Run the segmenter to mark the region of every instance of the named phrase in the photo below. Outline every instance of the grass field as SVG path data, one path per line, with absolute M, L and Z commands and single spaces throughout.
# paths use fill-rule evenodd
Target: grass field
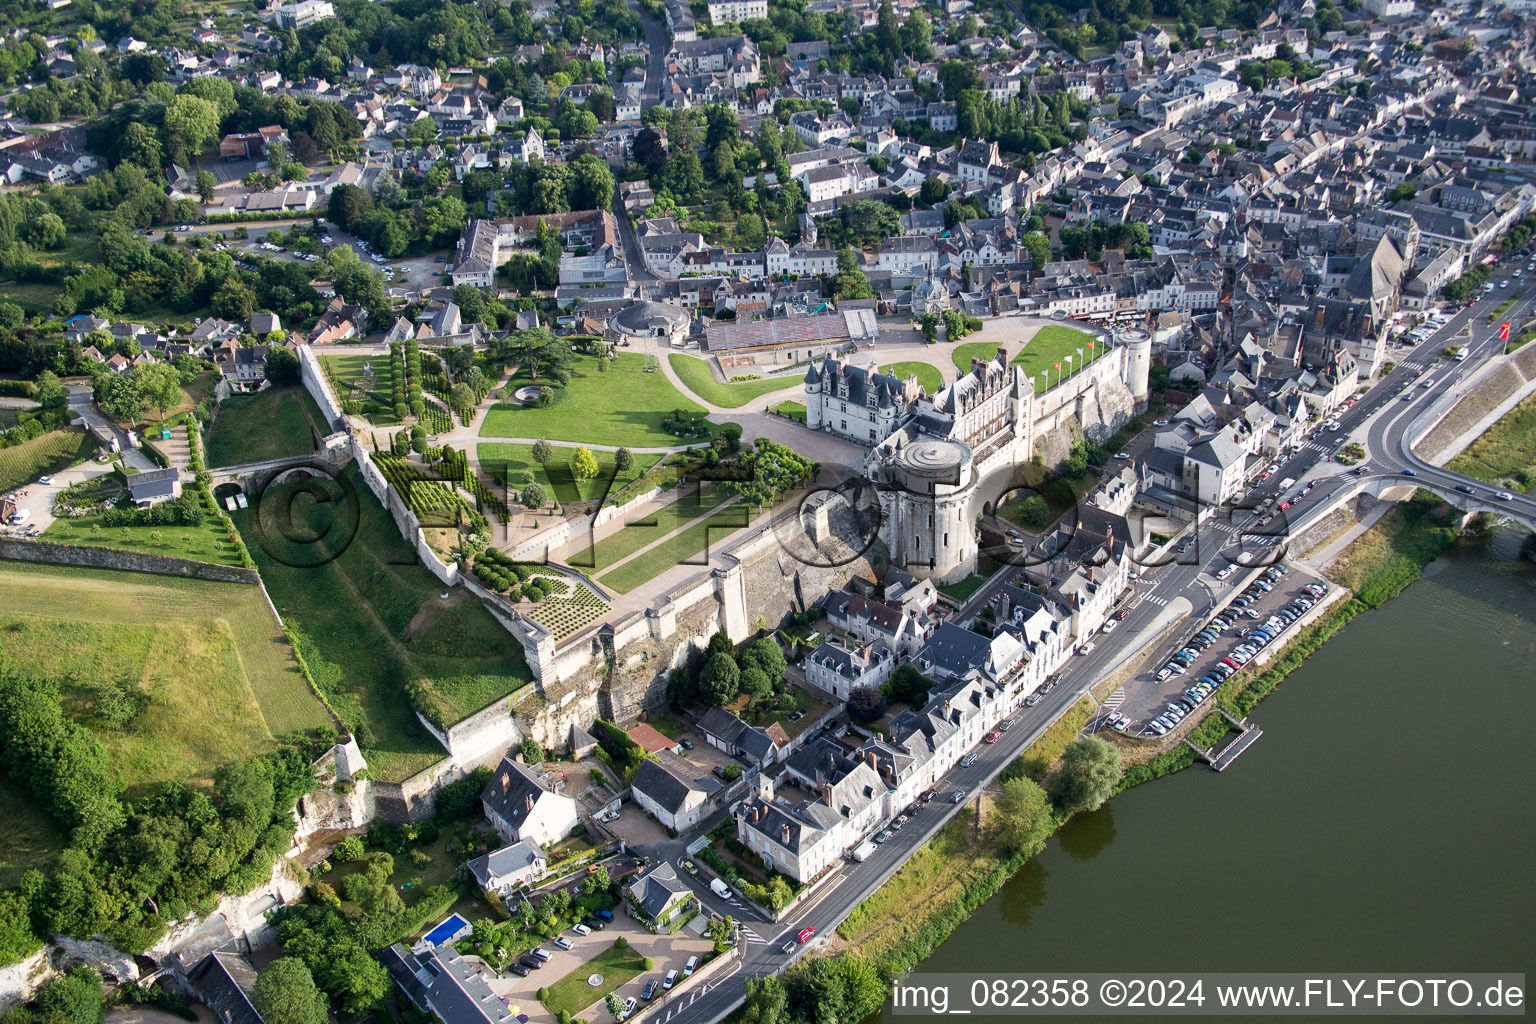
M 309 688 L 258 587 L 117 571 L 0 562 L 0 645 L 0 651 L 26 666 L 59 682 L 72 711 L 99 735 L 116 768 L 132 790 L 170 779 L 206 780 L 218 764 L 266 749 L 276 737 L 329 724 L 330 718 Z M 125 695 L 149 698 L 142 711 L 125 727 L 110 726 L 97 715 L 106 683 Z
M 549 468 L 540 464 L 533 458 L 532 445 L 499 442 L 478 444 L 476 453 L 482 468 L 493 480 L 506 485 L 509 506 L 514 503 L 515 495 L 522 488 L 522 472 L 532 470 L 536 481 L 542 483 L 559 502 L 590 500 L 613 494 L 642 475 L 663 456 L 659 453 L 634 455 L 634 465 L 628 473 L 618 473 L 615 464 L 615 452 L 593 451 L 599 467 L 598 477 L 578 482 L 569 471 L 569 461 L 576 452 L 575 448 L 555 447 L 556 463 Z
M 773 410 L 783 415 L 795 419 L 803 423 L 807 421 L 808 410 L 805 404 L 787 401 L 775 406 Z
M 912 361 L 904 361 L 880 367 L 882 373 L 893 375 L 904 381 L 909 374 L 915 374 L 920 385 L 928 395 L 932 396 L 942 387 L 942 379 L 940 371 L 935 367 L 927 363 Z
M 239 554 L 216 519 L 208 516 L 201 526 L 158 526 L 98 527 L 99 517 L 91 517 L 55 520 L 43 534 L 46 539 L 65 543 L 161 555 L 236 566 L 240 564 Z
M 632 947 L 620 948 L 610 947 L 550 986 L 544 1004 L 554 1015 L 564 1010 L 573 1016 L 594 1003 L 600 1003 L 606 995 L 638 976 L 644 968 L 644 956 Z M 588 975 L 602 975 L 602 984 L 595 988 L 587 984 Z
M 590 575 L 606 570 L 620 560 L 659 539 L 686 523 L 713 510 L 731 495 L 722 489 L 705 491 L 691 490 L 681 494 L 677 499 L 648 515 L 642 515 L 643 510 L 633 513 L 629 524 L 595 544 L 580 551 L 567 560 L 567 564 Z
M 99 445 L 82 428 L 69 427 L 45 434 L 19 445 L 0 449 L 0 492 L 4 492 L 34 481 L 41 475 L 55 473 L 92 455 Z
M 1489 482 L 1498 482 L 1521 475 L 1520 482 L 1523 487 L 1530 475 L 1536 475 L 1536 397 L 1526 399 L 1501 418 L 1464 451 L 1446 464 L 1449 470 Z
M 344 474 L 357 495 L 355 532 L 345 512 L 352 507 L 339 487 L 331 503 L 319 503 L 301 495 L 292 512 L 294 520 L 315 530 L 315 544 L 286 543 L 271 525 L 258 532 L 248 509 L 234 514 L 284 621 L 302 634 L 300 649 L 323 692 L 357 733 L 373 773 L 386 781 L 402 781 L 446 755 L 418 720 L 412 703 L 428 708 L 439 721 L 455 722 L 524 686 L 532 679 L 519 645 L 466 590 L 447 591 L 418 561 L 353 467 Z M 335 509 L 343 513 L 334 521 L 323 519 Z
M 739 382 L 720 382 L 715 379 L 707 361 L 697 357 L 674 353 L 668 357 L 673 370 L 693 394 L 705 402 L 724 408 L 736 408 L 760 396 L 801 385 L 803 381 L 799 375 L 787 374 L 768 379 Z
M 205 433 L 205 463 L 211 467 L 220 467 L 308 453 L 314 449 L 314 423 L 323 425 L 324 419 L 317 408 L 307 409 L 315 404 L 303 387 L 271 388 L 256 394 L 232 396 L 221 403 L 212 425 Z
M 374 401 L 387 403 L 392 396 L 384 390 L 390 380 L 390 362 L 387 354 L 339 353 L 321 355 L 322 366 L 329 371 L 334 380 L 338 396 L 342 400 Z M 371 379 L 364 376 L 365 365 L 370 366 L 373 374 Z
M 47 869 L 67 845 L 68 835 L 57 823 L 41 802 L 31 795 L 22 783 L 5 775 L 0 775 L 0 820 L 6 824 L 0 831 L 0 890 L 19 885 L 24 873 L 31 868 Z
M 746 507 L 733 505 L 713 513 L 702 521 L 638 555 L 599 578 L 598 582 L 619 593 L 626 593 L 649 581 L 674 566 L 687 561 L 697 562 L 701 567 L 715 548 L 738 530 L 745 526 L 760 513 L 753 512 L 749 518 Z
M 1056 325 L 1048 325 L 1039 329 L 1013 360 L 1013 364 L 1022 368 L 1026 376 L 1042 375 L 1036 383 L 1037 394 L 1057 383 L 1056 363 L 1063 363 L 1060 373 L 1065 377 L 1070 368 L 1080 367 L 1085 357 L 1102 355 L 1102 345 L 1093 334 L 1073 328 Z M 953 362 L 961 372 L 969 372 L 972 358 L 989 359 L 995 357 L 996 346 L 988 342 L 974 342 L 956 346 L 952 353 Z M 1066 362 L 1066 356 L 1071 356 L 1074 362 L 1069 366 Z M 1099 347 L 1092 349 L 1088 348 L 1090 341 Z M 1081 346 L 1084 356 L 1078 356 L 1077 350 Z
M 603 374 L 596 370 L 596 357 L 578 356 L 564 400 L 542 409 L 513 403 L 497 403 L 487 414 L 479 434 L 486 437 L 544 438 L 613 446 L 652 447 L 676 446 L 698 440 L 680 438 L 662 429 L 662 420 L 675 408 L 690 413 L 703 413 L 705 409 L 678 391 L 662 372 L 645 373 L 643 356 L 623 353 Z M 522 370 L 507 383 L 508 392 L 535 382 Z

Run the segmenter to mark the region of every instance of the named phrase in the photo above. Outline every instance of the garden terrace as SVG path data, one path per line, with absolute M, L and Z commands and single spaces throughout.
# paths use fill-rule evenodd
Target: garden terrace
M 579 354 L 572 365 L 570 386 L 561 387 L 546 379 L 534 380 L 525 366 L 506 384 L 509 392 L 530 384 L 553 388 L 556 400 L 548 408 L 505 402 L 495 404 L 486 416 L 480 431 L 482 437 L 540 438 L 610 446 L 669 447 L 695 440 L 667 429 L 666 422 L 674 411 L 701 418 L 706 410 L 679 392 L 661 372 L 645 373 L 645 358 L 636 354 L 620 354 L 604 373 L 597 370 L 598 358 Z
M 304 454 L 315 450 L 315 432 L 327 433 L 325 418 L 304 388 L 269 388 L 253 395 L 232 395 L 219 404 L 215 417 L 206 432 L 206 456 L 209 467 L 222 467 Z

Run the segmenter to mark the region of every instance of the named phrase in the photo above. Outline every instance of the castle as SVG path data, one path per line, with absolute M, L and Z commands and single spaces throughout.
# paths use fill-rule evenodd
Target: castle
M 1123 331 L 1107 339 L 1103 356 L 1056 386 L 1037 395 L 1032 382 L 1000 346 L 992 360 L 974 360 L 970 370 L 932 396 L 925 395 L 913 375 L 904 380 L 828 357 L 804 376 L 808 426 L 870 446 L 862 471 L 879 489 L 881 513 L 880 538 L 894 564 L 943 584 L 961 580 L 976 571 L 979 521 L 1014 484 L 1016 470 L 1039 454 L 1048 466 L 1057 460 L 1047 457 L 1072 430 L 1102 439 L 1117 431 L 1147 400 L 1152 338 L 1142 331 Z

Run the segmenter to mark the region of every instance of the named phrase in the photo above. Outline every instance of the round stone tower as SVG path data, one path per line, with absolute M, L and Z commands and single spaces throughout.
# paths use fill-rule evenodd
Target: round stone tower
M 1125 364 L 1125 384 L 1133 396 L 1137 413 L 1146 410 L 1149 398 L 1149 378 L 1151 362 L 1152 338 L 1150 332 L 1134 329 L 1120 329 L 1115 332 L 1115 342 L 1126 349 Z
M 823 409 L 821 376 L 814 360 L 810 364 L 804 379 L 807 416 L 806 422 L 809 429 L 820 430 L 822 426 Z
M 977 550 L 975 532 L 969 513 L 975 482 L 972 472 L 972 450 L 959 440 L 923 437 L 901 446 L 889 455 L 885 475 L 889 483 L 897 485 L 892 534 L 892 559 L 918 577 L 927 576 L 942 584 L 963 580 L 975 570 Z

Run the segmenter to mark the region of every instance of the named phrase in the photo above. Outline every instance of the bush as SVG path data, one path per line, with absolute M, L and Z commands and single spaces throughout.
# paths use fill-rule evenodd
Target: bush
M 521 748 L 521 752 L 525 763 L 529 765 L 539 765 L 545 760 L 545 752 L 541 744 L 532 738 L 524 739 Z
M 622 950 L 628 948 L 629 944 L 624 936 L 620 935 L 614 940 L 614 948 Z

